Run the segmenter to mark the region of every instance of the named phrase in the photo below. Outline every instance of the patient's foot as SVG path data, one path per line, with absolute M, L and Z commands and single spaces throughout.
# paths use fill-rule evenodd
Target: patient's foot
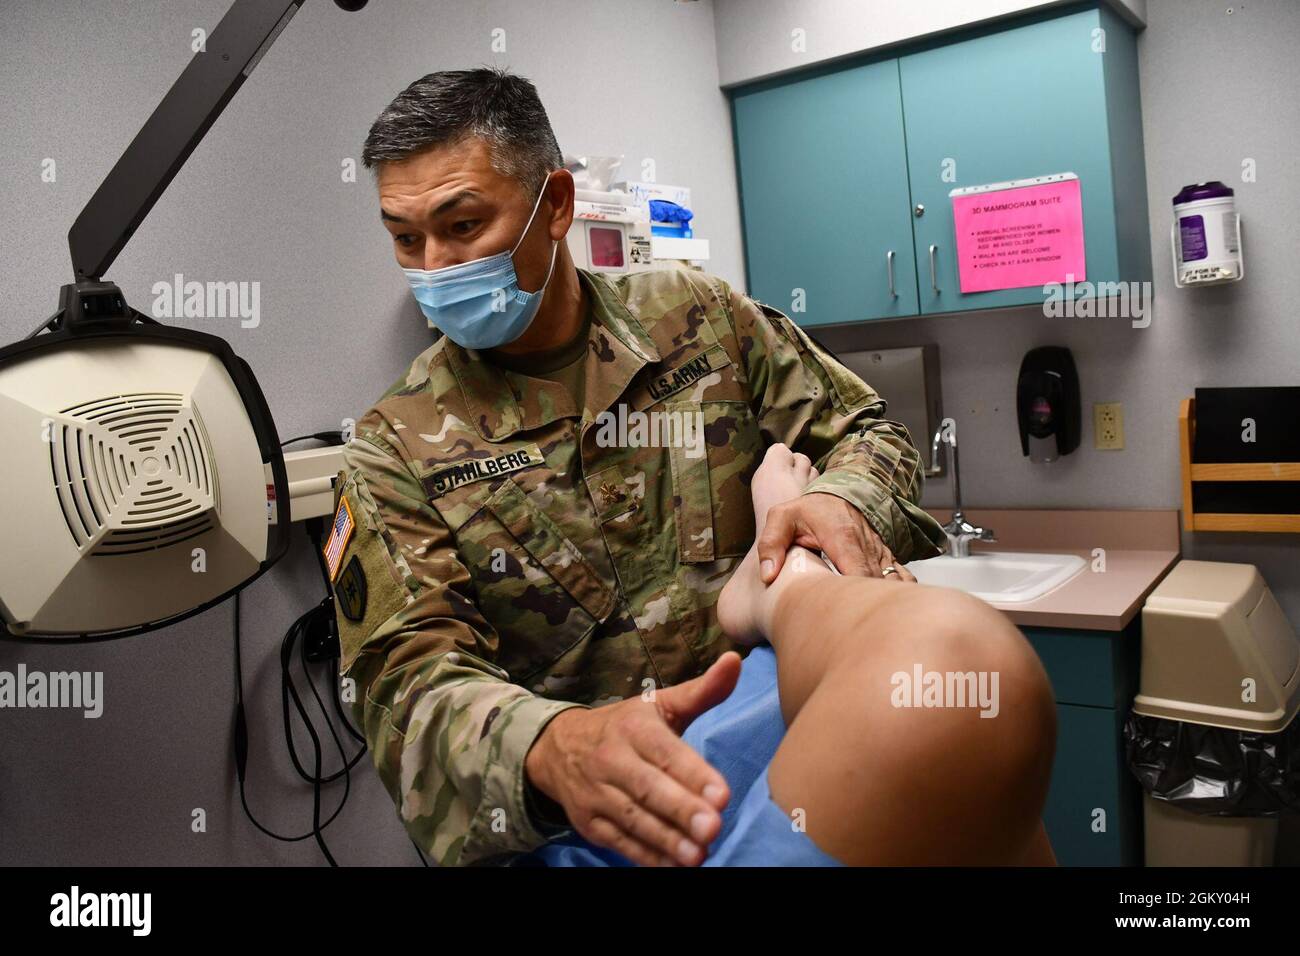
M 717 607 L 719 622 L 726 633 L 735 640 L 745 643 L 756 643 L 764 637 L 762 606 L 769 590 L 762 584 L 756 547 L 752 547 L 721 592 Z M 751 492 L 755 514 L 756 538 L 762 533 L 768 512 L 774 506 L 798 496 L 817 473 L 807 456 L 793 453 L 784 444 L 770 446 L 751 483 Z M 821 571 L 828 571 L 820 560 L 797 547 L 786 565 L 794 573 L 814 566 Z
M 811 479 L 815 471 L 806 455 L 796 454 L 783 444 L 775 444 L 768 449 L 751 482 L 751 493 L 756 522 L 756 536 L 762 533 L 768 511 L 774 506 L 798 496 Z

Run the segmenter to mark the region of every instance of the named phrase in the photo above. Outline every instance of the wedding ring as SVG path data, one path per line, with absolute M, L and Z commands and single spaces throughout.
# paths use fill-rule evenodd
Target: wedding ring
M 898 574 L 897 568 L 891 565 L 886 567 L 882 569 L 882 578 L 887 576 L 891 574 Z

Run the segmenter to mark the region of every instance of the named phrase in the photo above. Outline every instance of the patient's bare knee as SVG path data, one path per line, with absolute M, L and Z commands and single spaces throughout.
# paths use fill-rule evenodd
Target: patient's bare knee
M 950 589 L 912 585 L 879 621 L 885 646 L 883 657 L 875 663 L 891 674 L 893 702 L 926 711 L 947 710 L 949 719 L 924 719 L 919 712 L 914 722 L 916 758 L 923 762 L 940 755 L 964 751 L 977 756 L 951 769 L 980 778 L 963 784 L 996 792 L 1012 786 L 1030 794 L 1045 793 L 1055 745 L 1055 705 L 1046 673 L 1031 645 L 1005 615 L 975 597 Z
M 891 583 L 866 596 L 860 622 L 834 630 L 824 679 L 806 706 L 823 721 L 815 740 L 831 740 L 822 752 L 810 745 L 801 756 L 821 771 L 796 777 L 788 793 L 823 787 L 849 832 L 836 846 L 846 861 L 865 863 L 1007 863 L 1019 858 L 1039 825 L 1054 750 L 1055 712 L 1047 677 L 1031 646 L 1004 615 L 983 602 L 955 590 Z M 866 829 L 871 839 L 858 839 L 856 827 Z

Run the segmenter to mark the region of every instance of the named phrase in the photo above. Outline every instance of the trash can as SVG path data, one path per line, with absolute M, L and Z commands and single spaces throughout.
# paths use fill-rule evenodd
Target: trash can
M 1144 790 L 1145 859 L 1148 866 L 1267 866 L 1273 863 L 1280 813 L 1300 809 L 1300 721 L 1292 720 L 1300 706 L 1300 641 L 1256 568 L 1251 565 L 1182 560 L 1149 596 L 1142 611 L 1142 655 L 1140 689 L 1124 728 L 1127 762 Z

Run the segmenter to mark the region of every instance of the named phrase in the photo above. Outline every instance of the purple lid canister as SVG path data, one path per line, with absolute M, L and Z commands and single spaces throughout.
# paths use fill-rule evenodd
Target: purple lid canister
M 1232 197 L 1234 194 L 1233 190 L 1220 181 L 1211 181 L 1185 186 L 1173 199 L 1173 205 L 1180 205 L 1195 201 Z

